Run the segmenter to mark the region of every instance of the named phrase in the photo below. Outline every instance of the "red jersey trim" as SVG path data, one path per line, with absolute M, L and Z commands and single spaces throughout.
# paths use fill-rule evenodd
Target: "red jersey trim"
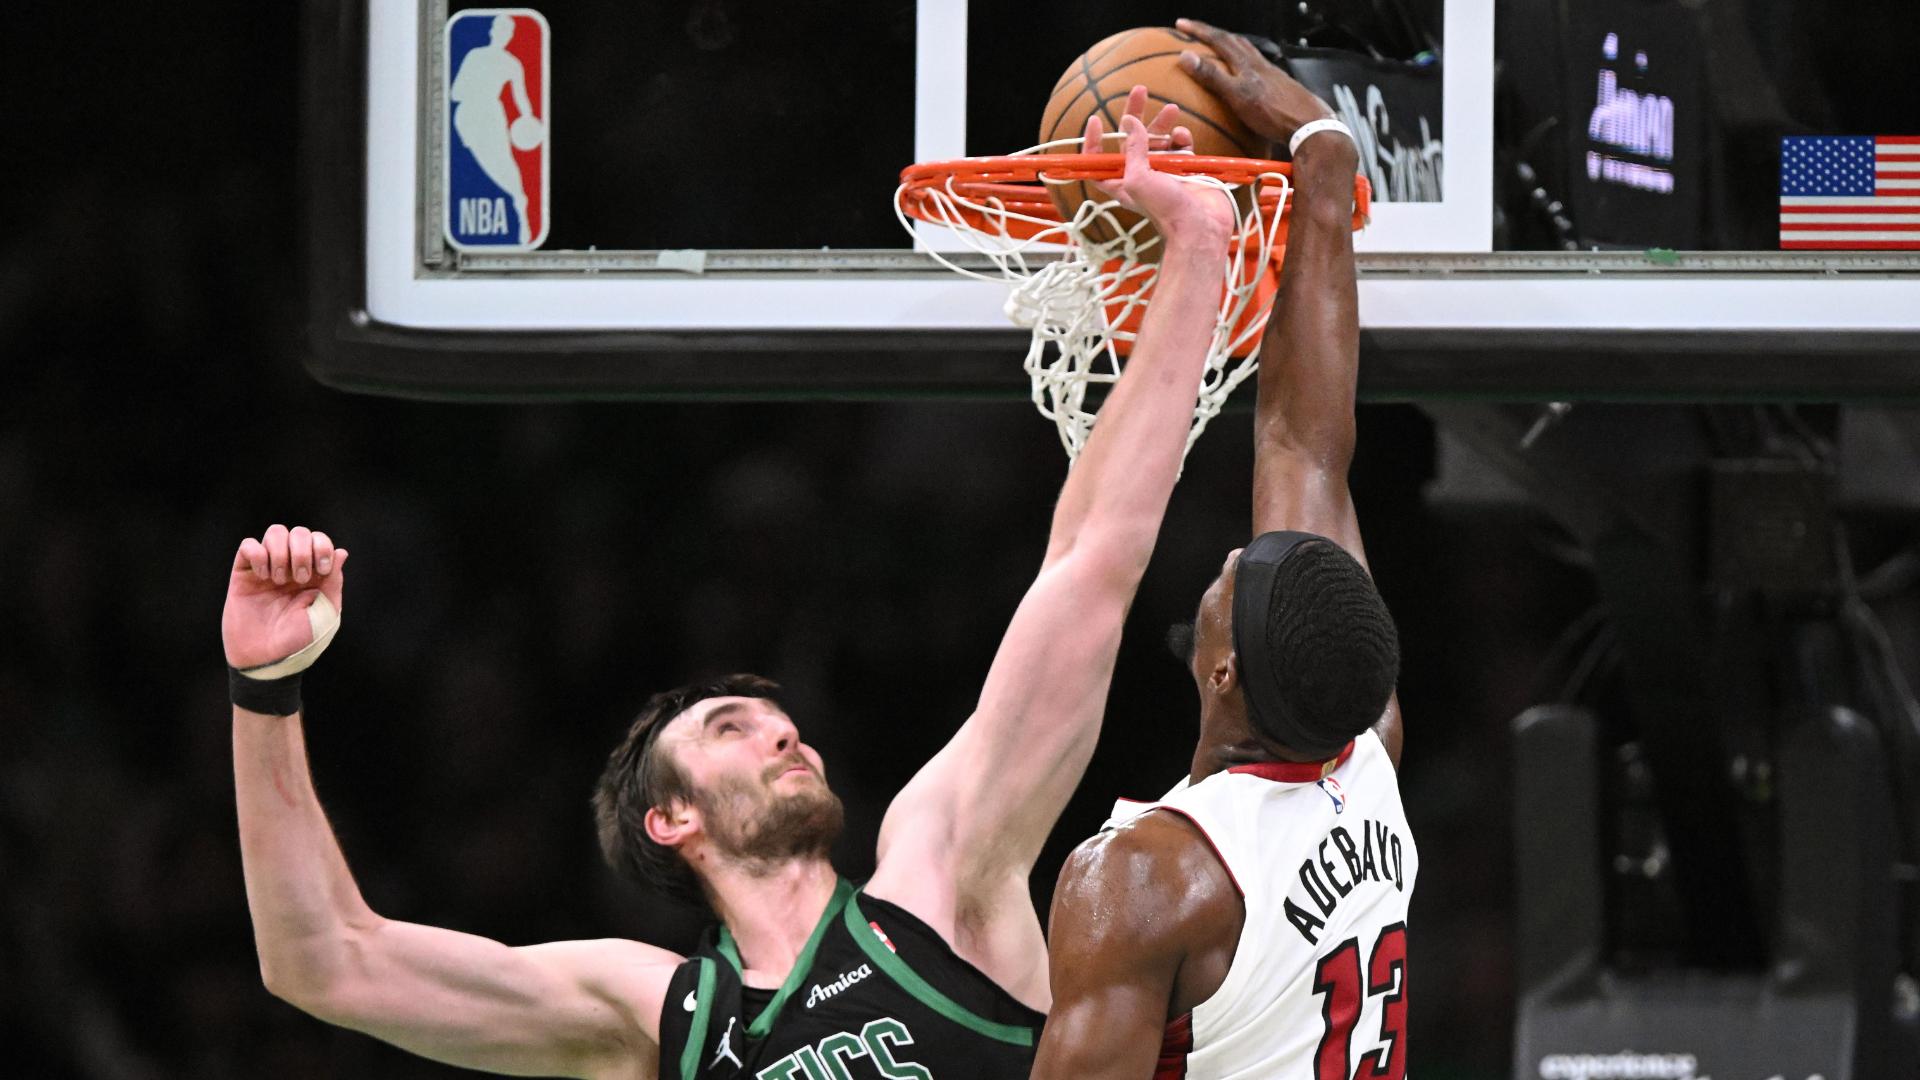
M 1228 769 L 1229 773 L 1251 775 L 1278 782 L 1289 783 L 1311 783 L 1323 779 L 1351 757 L 1356 747 L 1356 741 L 1351 741 L 1334 757 L 1325 761 L 1305 763 L 1287 762 L 1266 762 L 1235 766 Z
M 1183 1080 L 1187 1075 L 1187 1059 L 1193 1048 L 1192 1017 L 1190 1011 L 1168 1023 L 1164 1031 L 1160 1054 L 1152 1080 Z

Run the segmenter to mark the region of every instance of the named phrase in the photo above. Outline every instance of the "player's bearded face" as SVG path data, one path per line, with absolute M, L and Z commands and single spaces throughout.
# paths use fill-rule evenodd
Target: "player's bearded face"
M 809 763 L 795 754 L 763 769 L 759 775 L 728 774 L 696 791 L 693 802 L 701 813 L 704 830 L 718 850 L 737 859 L 752 861 L 782 860 L 799 856 L 825 856 L 844 825 L 844 810 L 841 802 Z M 807 767 L 809 776 L 782 776 L 797 765 Z

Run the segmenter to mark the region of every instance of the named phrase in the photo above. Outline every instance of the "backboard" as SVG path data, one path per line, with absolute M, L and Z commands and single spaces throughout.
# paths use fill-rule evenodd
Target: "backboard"
M 1025 336 L 1003 314 L 1004 289 L 951 275 L 925 252 L 952 242 L 927 225 L 908 235 L 890 205 L 899 170 L 912 161 L 1010 151 L 1031 144 L 1047 91 L 1074 55 L 1112 31 L 1188 15 L 1283 41 L 1304 66 L 1323 54 L 1297 46 L 1345 36 L 1337 1 L 1302 28 L 1297 4 L 1120 2 L 1037 10 L 1008 0 L 843 0 L 749 9 L 721 0 L 655 5 L 553 0 L 525 8 L 456 8 L 444 0 L 308 0 L 306 103 L 312 373 L 337 388 L 477 398 L 1025 394 L 1018 366 Z M 1920 254 L 1909 250 L 1782 250 L 1781 136 L 1859 133 L 1871 110 L 1801 92 L 1816 61 L 1777 62 L 1790 45 L 1667 7 L 1616 0 L 1566 15 L 1493 0 L 1409 0 L 1402 54 L 1347 65 L 1326 92 L 1361 135 L 1381 203 L 1359 240 L 1366 396 L 1648 400 L 1877 400 L 1920 398 Z M 1424 94 L 1426 112 L 1411 118 L 1396 105 Z M 1855 54 L 1848 67 L 1872 71 L 1876 57 Z

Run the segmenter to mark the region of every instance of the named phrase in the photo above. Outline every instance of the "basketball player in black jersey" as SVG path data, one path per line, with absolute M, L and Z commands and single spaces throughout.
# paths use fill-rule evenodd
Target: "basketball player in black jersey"
M 1154 220 L 1165 243 L 1158 286 L 1138 342 L 1059 498 L 1043 565 L 1009 625 L 972 716 L 894 800 L 881 825 L 874 877 L 858 890 L 839 877 L 825 856 L 842 820 L 823 765 L 762 680 L 744 676 L 655 697 L 611 758 L 597 797 L 604 846 L 615 862 L 689 887 L 717 913 L 719 925 L 692 958 L 629 940 L 576 941 L 523 947 L 381 917 L 366 905 L 346 865 L 310 783 L 294 685 L 332 633 L 346 557 L 324 534 L 276 526 L 238 550 L 222 625 L 234 702 L 235 769 L 244 869 L 262 970 L 268 989 L 314 1015 L 441 1061 L 496 1072 L 543 1076 L 867 1080 L 1026 1076 L 1049 993 L 1046 950 L 1027 880 L 1044 840 L 1083 773 L 1096 739 L 1125 614 L 1148 561 L 1179 467 L 1223 283 L 1232 208 L 1220 192 L 1181 183 L 1147 166 L 1148 145 L 1190 145 L 1168 111 L 1144 125 L 1145 90 L 1135 89 L 1124 120 L 1128 169 L 1110 193 Z

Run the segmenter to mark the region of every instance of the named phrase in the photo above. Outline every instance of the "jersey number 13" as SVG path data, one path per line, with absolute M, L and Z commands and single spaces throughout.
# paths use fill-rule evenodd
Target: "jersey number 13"
M 1323 995 L 1321 1010 L 1326 1027 L 1315 1057 L 1315 1080 L 1402 1080 L 1405 1074 L 1406 966 L 1406 936 L 1404 922 L 1384 927 L 1374 944 L 1363 976 L 1358 938 L 1348 938 L 1321 960 L 1316 970 L 1315 995 Z M 1360 1017 L 1364 998 L 1383 996 L 1378 1047 L 1365 1053 L 1348 1076 L 1354 1028 Z

